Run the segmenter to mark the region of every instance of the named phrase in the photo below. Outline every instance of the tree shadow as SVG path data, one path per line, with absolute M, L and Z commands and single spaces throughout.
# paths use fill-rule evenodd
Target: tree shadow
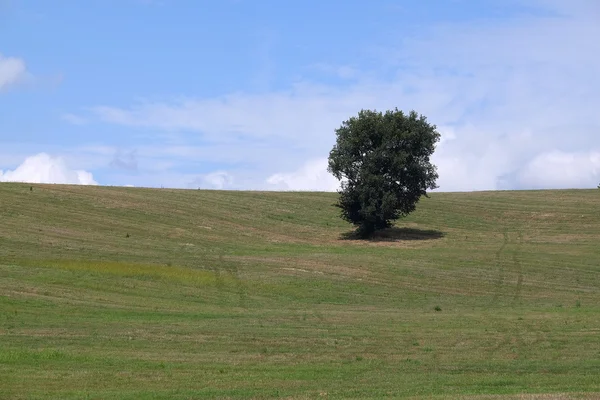
M 362 237 L 354 230 L 341 234 L 340 239 L 345 240 L 361 240 L 375 242 L 413 241 L 432 240 L 443 238 L 446 235 L 442 232 L 437 230 L 426 230 L 414 228 L 400 227 L 392 227 L 374 232 L 372 236 L 367 238 Z

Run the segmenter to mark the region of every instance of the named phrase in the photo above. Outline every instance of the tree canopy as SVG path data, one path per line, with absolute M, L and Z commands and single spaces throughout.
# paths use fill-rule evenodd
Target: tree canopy
M 370 236 L 377 230 L 390 227 L 393 221 L 414 211 L 421 196 L 427 196 L 427 190 L 436 188 L 437 171 L 430 158 L 440 137 L 435 125 L 429 124 L 424 116 L 412 111 L 407 114 L 397 109 L 384 112 L 361 110 L 358 115 L 347 120 L 335 131 L 337 140 L 329 156 L 328 171 L 341 181 L 340 197 L 337 205 L 341 210 L 341 217 L 357 227 L 357 233 L 364 237 Z

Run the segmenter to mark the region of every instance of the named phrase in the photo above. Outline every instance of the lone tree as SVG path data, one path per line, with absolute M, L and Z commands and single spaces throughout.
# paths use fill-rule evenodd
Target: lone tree
M 341 209 L 341 217 L 357 227 L 357 234 L 362 237 L 369 237 L 377 230 L 390 227 L 393 221 L 414 211 L 417 203 L 422 195 L 427 196 L 427 189 L 435 189 L 438 176 L 435 166 L 430 163 L 430 158 L 440 137 L 435 125 L 429 124 L 424 116 L 412 111 L 407 115 L 396 108 L 384 113 L 368 110 L 361 110 L 357 117 L 352 117 L 336 130 L 337 141 L 329 155 L 328 171 L 342 181 L 339 201 L 336 205 Z

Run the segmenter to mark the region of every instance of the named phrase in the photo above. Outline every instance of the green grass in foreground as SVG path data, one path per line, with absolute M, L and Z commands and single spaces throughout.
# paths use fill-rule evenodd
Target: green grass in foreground
M 342 239 L 351 228 L 338 218 L 334 194 L 195 191 L 37 185 L 0 184 L 0 399 L 85 399 L 296 398 L 467 398 L 500 399 L 600 398 L 600 194 L 599 190 L 434 194 L 420 203 L 416 212 L 377 240 L 367 242 Z

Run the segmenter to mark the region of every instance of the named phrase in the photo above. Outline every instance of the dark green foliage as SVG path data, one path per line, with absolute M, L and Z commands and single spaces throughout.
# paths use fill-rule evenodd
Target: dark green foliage
M 342 187 L 338 204 L 343 219 L 357 226 L 359 235 L 367 237 L 377 230 L 389 227 L 393 221 L 414 211 L 417 203 L 422 195 L 427 196 L 426 190 L 437 188 L 435 181 L 438 177 L 435 166 L 430 163 L 430 158 L 440 137 L 435 125 L 429 124 L 424 116 L 412 111 L 407 115 L 397 109 L 383 113 L 369 110 L 361 110 L 357 117 L 352 117 L 336 130 L 337 141 L 330 153 L 328 170 L 338 179 L 342 181 Z

